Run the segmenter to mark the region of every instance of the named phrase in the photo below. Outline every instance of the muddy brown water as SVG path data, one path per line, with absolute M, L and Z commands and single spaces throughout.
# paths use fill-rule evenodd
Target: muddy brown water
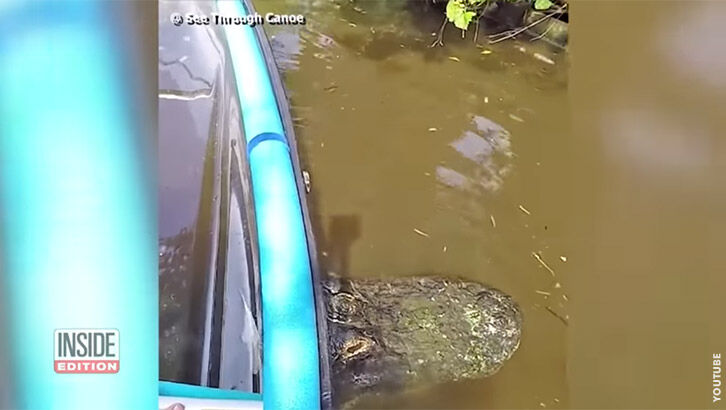
M 568 394 L 565 376 L 566 324 L 569 316 L 567 250 L 561 243 L 562 221 L 568 217 L 560 205 L 569 190 L 559 182 L 566 171 L 559 158 L 568 155 L 569 111 L 567 96 L 568 56 L 542 42 L 508 41 L 488 46 L 484 37 L 478 46 L 450 26 L 445 32 L 444 47 L 429 48 L 443 17 L 438 10 L 421 11 L 419 5 L 403 2 L 310 2 L 306 3 L 260 2 L 259 11 L 302 13 L 308 18 L 305 27 L 266 27 L 289 94 L 304 168 L 311 175 L 311 201 L 322 269 L 351 277 L 385 277 L 432 273 L 464 277 L 493 285 L 512 295 L 521 305 L 526 320 L 520 349 L 498 374 L 488 379 L 454 383 L 388 397 L 360 401 L 359 408 L 471 408 L 566 407 Z

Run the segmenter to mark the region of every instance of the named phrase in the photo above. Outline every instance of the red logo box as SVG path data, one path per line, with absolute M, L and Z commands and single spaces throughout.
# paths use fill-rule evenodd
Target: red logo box
M 115 329 L 59 329 L 54 332 L 54 372 L 62 374 L 99 373 L 118 373 L 120 366 L 119 330 Z

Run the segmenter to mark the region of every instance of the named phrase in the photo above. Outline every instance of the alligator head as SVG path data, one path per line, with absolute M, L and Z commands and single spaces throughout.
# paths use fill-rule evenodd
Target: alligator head
M 326 296 L 334 398 L 339 405 L 367 393 L 378 393 L 453 381 L 491 376 L 513 355 L 520 343 L 522 317 L 519 307 L 510 297 L 500 291 L 475 282 L 437 277 L 414 277 L 385 280 L 365 279 L 359 280 L 333 279 L 324 286 Z

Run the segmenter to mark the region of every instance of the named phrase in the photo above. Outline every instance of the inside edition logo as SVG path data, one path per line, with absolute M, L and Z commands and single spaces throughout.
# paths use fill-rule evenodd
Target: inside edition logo
M 56 373 L 119 373 L 119 332 L 115 329 L 59 329 L 54 332 L 54 369 Z

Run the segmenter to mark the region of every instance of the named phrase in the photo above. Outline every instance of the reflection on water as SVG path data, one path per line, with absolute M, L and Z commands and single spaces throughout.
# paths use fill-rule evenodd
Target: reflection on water
M 429 47 L 442 20 L 441 10 L 425 11 L 426 2 L 275 2 L 257 3 L 258 11 L 306 13 L 307 25 L 300 27 L 266 26 L 289 93 L 304 168 L 310 172 L 313 189 L 310 198 L 323 269 L 356 277 L 385 277 L 431 273 L 464 277 L 500 288 L 520 303 L 525 318 L 521 348 L 495 377 L 441 386 L 358 403 L 363 408 L 500 408 L 566 407 L 568 394 L 565 379 L 565 341 L 568 310 L 566 249 L 562 246 L 565 188 L 558 181 L 565 171 L 560 160 L 568 155 L 567 56 L 543 43 L 524 40 L 487 45 L 461 40 L 458 31 L 450 27 L 445 34 L 445 47 Z
M 476 126 L 478 132 L 466 131 L 462 137 L 450 144 L 456 150 L 465 158 L 469 159 L 478 165 L 472 173 L 473 175 L 472 181 L 475 181 L 486 190 L 494 192 L 500 189 L 503 183 L 503 178 L 511 171 L 511 165 L 508 161 L 514 155 L 511 149 L 510 134 L 501 126 L 481 116 L 476 116 L 473 121 Z M 437 167 L 437 174 L 441 167 Z
M 629 109 L 618 108 L 603 118 L 603 127 L 610 138 L 606 139 L 606 152 L 610 153 L 614 161 L 620 162 L 625 167 L 658 182 L 663 181 L 669 184 L 684 184 L 697 185 L 711 159 L 712 146 L 706 137 L 707 132 L 701 124 L 684 124 L 674 118 L 666 116 L 651 108 Z
M 726 56 L 723 41 L 726 30 L 723 24 L 723 6 L 716 2 L 705 2 L 696 7 L 690 8 L 682 13 L 670 13 L 663 16 L 661 22 L 663 29 L 661 35 L 657 36 L 657 43 L 655 49 L 659 50 L 663 58 L 673 69 L 682 73 L 684 81 L 694 81 L 710 87 L 714 87 L 722 92 L 726 91 Z

